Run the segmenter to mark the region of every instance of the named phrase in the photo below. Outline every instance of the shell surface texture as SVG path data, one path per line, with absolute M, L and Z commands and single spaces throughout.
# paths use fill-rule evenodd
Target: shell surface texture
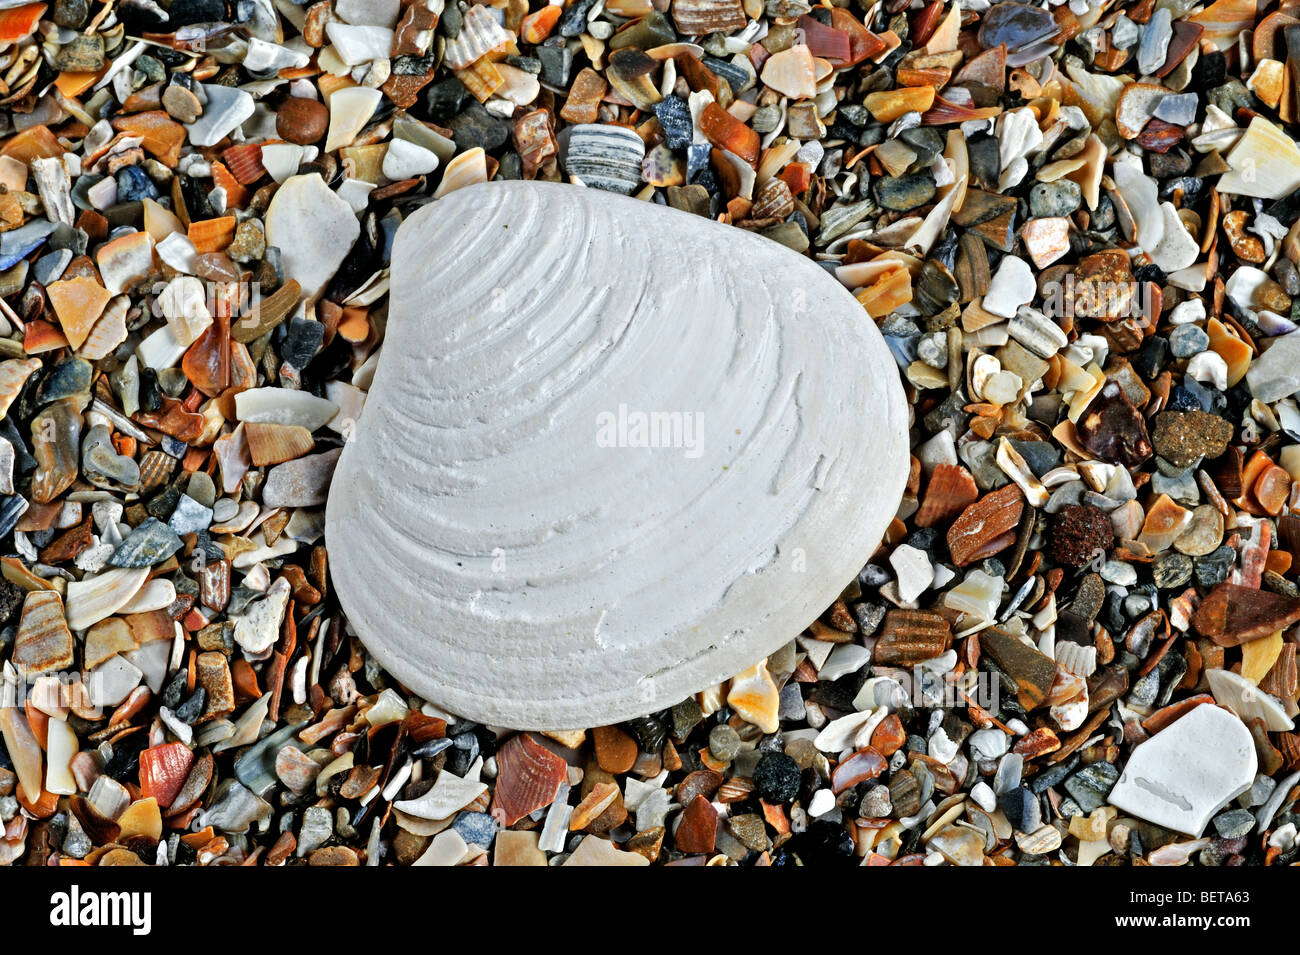
M 407 686 L 461 716 L 495 725 L 536 730 L 599 726 L 662 708 L 731 677 L 793 639 L 831 603 L 871 557 L 897 508 L 908 475 L 908 416 L 896 365 L 874 323 L 833 276 L 774 242 L 682 212 L 575 185 L 500 181 L 468 188 L 420 208 L 402 227 L 395 242 L 387 339 L 361 421 L 346 446 L 328 496 L 327 529 L 335 587 L 352 626 L 378 660 Z

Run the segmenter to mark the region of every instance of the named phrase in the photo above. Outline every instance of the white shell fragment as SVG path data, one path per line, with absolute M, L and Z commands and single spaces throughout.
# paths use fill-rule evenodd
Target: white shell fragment
M 325 148 L 327 152 L 350 145 L 374 113 L 382 98 L 382 94 L 379 90 L 362 87 L 349 87 L 336 91 L 330 98 L 330 122 Z
M 331 22 L 326 25 L 326 33 L 335 50 L 344 64 L 351 66 L 386 57 L 392 45 L 393 30 L 381 27 L 366 25 L 350 25 L 338 22 Z
M 1183 225 L 1173 204 L 1165 201 L 1160 207 L 1163 220 L 1163 235 L 1157 246 L 1150 251 L 1154 263 L 1166 272 L 1174 272 L 1190 266 L 1196 261 L 1199 251 L 1198 243 L 1187 231 Z
M 1203 703 L 1134 749 L 1117 784 L 1109 794 L 1108 801 L 1119 809 L 1166 828 L 1198 837 L 1215 813 L 1252 785 L 1257 769 L 1257 757 L 1250 732 L 1237 716 L 1217 706 Z
M 115 613 L 137 593 L 149 574 L 150 567 L 135 568 L 115 568 L 79 581 L 70 581 L 67 586 L 66 605 L 66 618 L 70 629 L 81 630 Z
M 493 11 L 486 6 L 474 5 L 465 13 L 460 30 L 455 39 L 447 42 L 444 56 L 447 67 L 454 70 L 465 69 L 488 52 L 513 40 L 514 36 L 499 23 Z
M 241 421 L 305 427 L 308 431 L 314 431 L 329 422 L 338 412 L 338 406 L 331 401 L 303 391 L 290 391 L 268 387 L 244 390 L 235 396 L 236 415 Z
M 1265 118 L 1255 116 L 1245 132 L 1225 158 L 1231 169 L 1221 177 L 1217 188 L 1221 192 L 1271 199 L 1277 199 L 1290 194 L 1300 187 L 1300 149 L 1290 137 Z
M 1018 309 L 1032 300 L 1036 290 L 1036 283 L 1029 265 L 1019 258 L 1009 255 L 1003 258 L 983 299 L 982 307 L 991 314 L 1006 318 L 1010 318 L 1016 315 Z
M 190 143 L 197 146 L 214 146 L 254 114 L 255 104 L 252 96 L 245 91 L 216 84 L 202 84 L 201 88 L 206 100 L 203 113 L 195 122 L 187 125 Z
M 733 676 L 796 636 L 865 564 L 897 508 L 908 470 L 907 415 L 892 356 L 859 305 L 827 272 L 775 244 L 684 213 L 561 184 L 502 182 L 465 189 L 418 211 L 402 228 L 394 245 L 388 335 L 364 414 L 335 471 L 326 512 L 334 581 L 351 625 L 383 665 L 408 687 L 460 715 L 491 724 L 546 729 L 610 723 L 662 707 Z
M 1270 732 L 1282 732 L 1294 729 L 1294 721 L 1287 715 L 1284 707 L 1278 699 L 1259 689 L 1254 683 L 1237 673 L 1222 669 L 1213 669 L 1205 671 L 1211 691 L 1218 702 L 1232 710 L 1243 720 L 1262 719 Z
M 267 211 L 266 222 L 267 240 L 281 249 L 286 276 L 297 280 L 308 297 L 320 292 L 337 271 L 361 231 L 352 209 L 329 188 L 318 173 L 290 177 L 276 192 Z

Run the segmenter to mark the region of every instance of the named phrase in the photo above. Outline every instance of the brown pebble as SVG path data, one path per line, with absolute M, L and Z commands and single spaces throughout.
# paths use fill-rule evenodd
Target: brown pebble
M 636 743 L 630 735 L 615 726 L 606 726 L 593 729 L 593 735 L 597 762 L 606 773 L 621 774 L 630 771 L 637 760 L 638 748 Z
M 265 864 L 269 866 L 278 866 L 291 856 L 296 847 L 297 841 L 292 832 L 285 831 L 277 840 L 265 857 Z
M 1059 564 L 1077 568 L 1103 557 L 1114 545 L 1113 527 L 1107 514 L 1099 508 L 1086 504 L 1064 506 L 1056 516 L 1053 524 L 1048 556 Z
M 722 782 L 721 774 L 705 769 L 689 773 L 678 785 L 676 796 L 677 801 L 684 806 L 689 803 L 697 796 L 710 797 L 716 793 Z
M 203 104 L 193 92 L 178 84 L 171 84 L 163 92 L 161 96 L 161 105 L 172 118 L 184 123 L 194 123 L 203 112 Z
M 329 110 L 325 105 L 316 100 L 299 97 L 288 97 L 277 110 L 276 125 L 277 133 L 283 138 L 298 145 L 310 145 L 320 140 L 326 133 L 329 121 Z
M 133 852 L 124 848 L 112 848 L 98 858 L 97 865 L 102 866 L 143 866 L 146 864 Z
M 1142 464 L 1153 452 L 1143 416 L 1127 399 L 1118 383 L 1109 380 L 1088 406 L 1075 426 L 1080 444 L 1093 455 L 1107 462 L 1135 468 Z
M 624 850 L 641 855 L 653 862 L 658 858 L 665 833 L 664 827 L 655 827 L 635 834 L 624 845 Z

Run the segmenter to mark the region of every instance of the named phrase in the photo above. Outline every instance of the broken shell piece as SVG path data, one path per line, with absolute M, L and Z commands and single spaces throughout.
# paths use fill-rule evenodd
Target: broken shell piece
M 1033 219 L 1026 223 L 1021 233 L 1025 247 L 1036 267 L 1042 269 L 1063 256 L 1069 251 L 1070 219 L 1063 217 Z
M 1263 117 L 1255 115 L 1244 134 L 1224 157 L 1230 168 L 1219 180 L 1217 188 L 1220 192 L 1272 199 L 1279 199 L 1300 189 L 1300 148 L 1289 136 Z
M 1032 110 L 1026 107 L 1005 112 L 999 119 L 997 124 L 1001 173 L 998 182 L 999 190 L 1003 191 L 1020 183 L 1028 171 L 1027 155 L 1043 144 L 1043 135 L 1038 126 L 1037 118 Z
M 42 205 L 49 220 L 53 222 L 73 225 L 75 212 L 71 197 L 69 173 L 61 158 L 36 158 L 30 164 L 31 176 L 36 182 Z
M 325 152 L 332 152 L 342 147 L 349 146 L 374 113 L 382 98 L 381 90 L 357 86 L 336 90 L 329 99 L 330 121 L 325 147 Z
M 244 612 L 233 618 L 235 622 L 233 637 L 236 643 L 245 651 L 251 654 L 258 654 L 268 649 L 279 636 L 281 625 L 290 596 L 291 587 L 287 579 L 281 576 L 268 589 L 266 595 L 252 602 Z
M 1037 290 L 1037 286 L 1032 272 L 1024 261 L 1008 254 L 1003 259 L 993 277 L 988 291 L 983 298 L 982 308 L 989 313 L 1005 318 L 1012 318 L 1020 307 L 1032 301 Z
M 1119 809 L 1166 828 L 1198 837 L 1214 814 L 1247 789 L 1254 780 L 1258 765 L 1251 733 L 1234 714 L 1214 705 L 1199 705 L 1135 749 L 1107 800 Z M 1208 675 L 1227 672 L 1211 670 Z
M 302 391 L 265 387 L 241 391 L 235 398 L 235 408 L 238 419 L 244 422 L 263 422 L 285 425 L 298 425 L 311 432 L 325 425 L 339 412 L 338 406 L 327 399 Z
M 109 292 L 118 294 L 145 277 L 153 266 L 153 240 L 147 232 L 135 232 L 113 240 L 102 246 L 96 254 L 96 259 L 104 285 Z
M 779 698 L 778 689 L 768 672 L 766 661 L 762 661 L 733 678 L 727 696 L 727 703 L 741 718 L 756 726 L 765 733 L 775 733 L 779 728 L 778 712 Z
M 326 33 L 339 59 L 348 67 L 387 58 L 393 42 L 393 31 L 384 27 L 369 25 L 354 25 L 335 21 L 326 25 Z M 500 30 L 493 18 L 491 23 Z M 463 67 L 450 67 L 457 70 Z
M 444 171 L 439 185 L 434 194 L 435 200 L 460 189 L 487 181 L 486 155 L 482 147 L 476 147 L 457 156 L 449 163 Z
M 42 364 L 40 358 L 26 358 L 22 359 L 11 359 L 0 362 L 0 416 L 6 415 L 13 401 L 21 391 L 25 383 L 32 373 L 41 368 Z
M 1196 240 L 1184 227 L 1175 207 L 1170 202 L 1163 202 L 1160 207 L 1163 220 L 1163 234 L 1157 246 L 1148 250 L 1154 263 L 1167 273 L 1177 271 L 1193 264 L 1199 253 L 1199 246 Z
M 796 44 L 790 48 L 771 55 L 764 64 L 761 75 L 764 84 L 793 99 L 810 98 L 816 95 L 816 78 L 812 55 L 807 46 L 802 44 Z
M 1137 540 L 1149 548 L 1151 553 L 1160 553 L 1166 551 L 1188 527 L 1192 520 L 1192 512 L 1178 505 L 1167 495 L 1161 494 L 1147 510 L 1145 520 Z
M 90 277 L 82 276 L 74 279 L 52 283 L 46 291 L 70 346 L 75 349 L 80 347 L 89 335 L 95 323 L 113 294 Z
M 1142 172 L 1140 167 L 1128 162 L 1117 162 L 1113 168 L 1113 177 L 1118 191 L 1133 223 L 1129 231 L 1135 241 L 1144 249 L 1150 251 L 1157 248 L 1164 235 L 1164 219 L 1158 199 L 1156 182 Z
M 1211 691 L 1219 703 L 1229 708 L 1243 720 L 1262 719 L 1269 732 L 1287 732 L 1294 729 L 1294 722 L 1286 713 L 1281 701 L 1260 689 L 1249 680 L 1237 673 L 1221 669 L 1213 669 L 1205 672 Z
M 40 797 L 42 789 L 42 749 L 22 709 L 16 706 L 0 707 L 0 731 L 18 779 L 18 785 L 24 798 L 30 803 L 35 803 Z
M 743 29 L 748 22 L 741 0 L 671 0 L 672 17 L 678 32 L 684 36 L 703 36 L 712 32 L 728 33 Z M 667 9 L 668 4 L 664 4 L 661 9 Z
M 277 464 L 298 458 L 312 450 L 314 442 L 309 431 L 302 426 L 255 422 L 247 422 L 245 431 L 252 462 L 257 467 Z
M 136 568 L 115 568 L 79 581 L 69 581 L 67 588 L 67 604 L 66 613 L 68 626 L 74 630 L 81 630 L 115 613 L 135 595 L 149 575 L 150 567 Z
M 464 14 L 459 32 L 456 38 L 447 42 L 443 61 L 450 70 L 465 70 L 489 52 L 511 42 L 514 38 L 512 33 L 504 29 L 488 7 L 475 5 Z
M 79 746 L 76 733 L 65 720 L 53 719 L 48 722 L 46 730 L 47 738 L 46 746 L 47 760 L 45 790 L 51 793 L 68 795 L 77 792 L 76 782 L 70 769 L 71 760 L 77 754 Z
M 212 323 L 212 316 L 208 310 L 203 282 L 192 276 L 180 276 L 168 283 L 158 299 L 158 304 L 178 346 L 189 347 Z
M 280 247 L 285 274 L 300 283 L 304 294 L 312 298 L 320 292 L 338 269 L 360 233 L 360 227 L 352 208 L 326 185 L 320 175 L 316 173 L 291 177 L 276 191 L 266 215 L 266 242 Z
M 1140 134 L 1170 90 L 1162 85 L 1142 83 L 1129 83 L 1124 89 L 1118 100 L 1115 117 L 1116 128 L 1124 139 L 1133 139 Z
M 202 114 L 193 122 L 185 125 L 191 145 L 205 147 L 217 145 L 253 115 L 255 108 L 255 101 L 249 93 L 241 89 L 215 84 L 200 84 L 201 89 L 206 99 Z
M 883 123 L 890 123 L 909 112 L 924 112 L 930 109 L 934 102 L 935 92 L 934 87 L 904 87 L 895 90 L 868 94 L 863 102 L 874 118 Z
M 393 803 L 395 809 L 419 818 L 437 821 L 447 819 L 487 792 L 487 785 L 475 779 L 456 776 L 447 769 L 439 773 L 433 787 L 423 795 L 415 799 L 397 801 Z
M 1222 50 L 1234 45 L 1241 32 L 1249 29 L 1255 24 L 1256 8 L 1251 0 L 1217 0 L 1203 10 L 1187 18 L 1189 22 L 1205 27 L 1200 39 L 1211 49 Z
M 1247 88 L 1256 94 L 1270 108 L 1276 109 L 1285 89 L 1286 79 L 1286 68 L 1284 63 L 1271 59 L 1263 59 L 1258 62 L 1252 74 L 1246 83 Z
M 1047 502 L 1049 494 L 1029 468 L 1023 457 L 1018 453 L 1004 436 L 1000 439 L 995 461 L 1003 472 L 1020 487 L 1030 505 L 1036 507 L 1043 507 Z
M 128 332 L 126 318 L 130 308 L 130 299 L 125 296 L 118 296 L 111 300 L 95 323 L 89 334 L 77 350 L 77 356 L 93 362 L 104 358 L 111 353 L 127 338 Z
M 262 146 L 262 162 L 266 171 L 277 183 L 282 183 L 297 172 L 306 149 L 303 146 L 291 143 L 269 143 Z

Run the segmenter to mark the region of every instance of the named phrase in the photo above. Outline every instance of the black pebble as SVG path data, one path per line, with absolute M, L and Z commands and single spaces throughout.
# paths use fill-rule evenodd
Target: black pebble
M 801 776 L 800 769 L 794 759 L 782 753 L 773 753 L 764 756 L 757 764 L 754 774 L 754 781 L 756 788 L 763 799 L 772 804 L 783 804 L 792 800 L 798 794 Z

